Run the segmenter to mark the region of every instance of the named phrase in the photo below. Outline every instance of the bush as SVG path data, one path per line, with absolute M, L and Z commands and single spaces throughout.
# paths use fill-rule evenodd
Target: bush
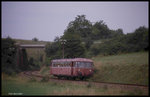
M 1 44 L 2 48 L 1 46 L 2 55 L 1 53 L 2 59 L 2 72 L 3 72 L 10 75 L 13 73 L 17 72 L 19 68 L 18 68 L 17 64 L 17 60 L 16 62 L 17 58 L 16 54 L 17 50 L 15 45 L 15 41 L 14 41 L 9 37 L 5 39 L 2 39 L 2 46 Z
M 97 54 L 106 55 L 112 55 L 121 53 L 136 52 L 146 50 L 148 50 L 149 46 L 148 41 L 148 29 L 144 27 L 139 27 L 139 28 L 135 30 L 135 32 L 120 36 L 119 36 L 115 38 L 110 39 L 99 44 L 93 44 L 90 49 L 90 52 L 94 55 L 99 55 Z
M 32 39 L 33 41 L 37 42 L 38 40 L 36 37 Z

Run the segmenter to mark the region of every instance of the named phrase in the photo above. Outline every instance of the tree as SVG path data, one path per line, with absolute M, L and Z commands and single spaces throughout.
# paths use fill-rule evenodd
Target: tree
M 66 42 L 64 46 L 65 50 L 64 48 L 65 56 L 65 58 L 73 58 L 80 57 L 84 57 L 85 52 L 85 48 L 84 47 L 81 43 L 81 40 L 77 39 L 78 38 L 74 38 L 72 39 L 66 39 L 65 38 Z
M 113 38 L 120 37 L 124 35 L 123 30 L 120 28 L 116 30 L 110 30 L 111 34 L 110 32 L 110 37 Z
M 88 50 L 91 46 L 93 44 L 93 40 L 89 37 L 88 36 L 85 40 L 85 48 Z
M 111 38 L 111 33 L 109 29 L 105 23 L 104 24 L 103 20 L 100 21 L 95 23 L 92 28 L 92 39 L 95 40 L 104 39 Z
M 63 34 L 62 39 L 65 39 L 67 41 L 65 45 L 65 57 L 84 57 L 85 55 L 85 50 L 88 49 L 90 49 L 88 48 L 92 45 L 93 41 L 91 40 L 92 30 L 92 23 L 88 20 L 86 19 L 85 15 L 78 15 L 73 22 L 72 20 L 67 27 L 67 28 L 64 32 L 64 36 Z M 84 46 L 82 43 L 83 41 L 85 44 Z M 86 49 L 85 48 L 86 46 Z
M 36 42 L 38 41 L 38 40 L 35 36 L 32 40 Z
M 62 58 L 61 45 L 59 37 L 57 37 L 55 38 L 53 43 L 47 43 L 45 49 L 46 56 L 48 57 L 48 59 L 52 60 L 50 59 Z
M 117 37 L 112 38 L 109 40 L 105 41 L 102 43 L 97 45 L 97 44 L 92 45 L 91 49 L 90 47 L 90 51 L 91 51 L 93 55 L 101 54 L 106 55 L 110 55 L 126 52 L 136 52 L 146 50 L 148 50 L 149 46 L 148 41 L 148 29 L 145 27 L 140 27 L 133 32 L 134 33 L 129 33 L 125 35 L 119 32 L 123 32 L 121 30 L 117 32 L 117 31 L 113 33 L 117 33 L 116 35 Z
M 2 45 L 1 49 L 2 53 L 2 72 L 4 72 L 8 74 L 11 74 L 15 72 L 18 72 L 18 68 L 16 62 L 16 53 L 17 49 L 16 51 L 15 41 L 14 41 L 9 37 L 5 39 L 2 39 L 1 45 L 2 43 L 1 47 Z
M 86 37 L 90 37 L 92 32 L 92 23 L 88 20 L 87 20 L 85 15 L 78 15 L 73 22 L 72 20 L 67 27 L 67 28 L 64 33 L 64 34 L 71 33 L 69 32 L 74 33 L 75 33 L 79 35 L 79 36 L 83 41 Z
M 148 28 L 147 28 L 143 26 L 142 26 L 138 28 L 132 33 L 128 33 L 125 38 L 126 39 L 126 43 L 125 41 L 126 45 L 129 45 L 128 51 L 132 51 L 130 52 L 135 51 L 148 50 L 149 45 L 148 40 Z

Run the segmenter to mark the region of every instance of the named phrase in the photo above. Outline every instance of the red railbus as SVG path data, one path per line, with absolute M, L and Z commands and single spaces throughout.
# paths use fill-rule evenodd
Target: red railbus
M 51 61 L 50 70 L 50 74 L 55 76 L 59 78 L 61 77 L 72 78 L 81 78 L 79 79 L 87 78 L 93 75 L 94 68 L 93 67 L 94 65 L 92 60 L 91 59 L 81 58 L 75 58 L 73 59 L 56 59 Z

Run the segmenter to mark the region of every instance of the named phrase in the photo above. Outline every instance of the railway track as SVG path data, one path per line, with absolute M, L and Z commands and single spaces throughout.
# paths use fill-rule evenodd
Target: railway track
M 142 89 L 143 91 L 147 91 L 148 94 L 149 87 L 145 85 L 131 84 L 116 83 L 104 82 L 91 82 L 87 81 L 75 80 L 71 80 L 61 79 L 53 78 L 49 78 L 49 81 L 60 82 L 60 83 L 67 82 L 75 84 L 87 84 L 85 85 L 91 84 L 97 87 L 101 87 L 114 88 L 119 88 L 117 87 L 126 89 L 131 90 L 132 90 L 136 88 Z M 33 77 L 33 76 L 41 79 L 45 76 L 39 75 L 37 72 L 39 71 L 33 71 L 35 72 L 29 71 L 27 72 L 23 72 L 23 74 L 28 76 L 29 77 Z

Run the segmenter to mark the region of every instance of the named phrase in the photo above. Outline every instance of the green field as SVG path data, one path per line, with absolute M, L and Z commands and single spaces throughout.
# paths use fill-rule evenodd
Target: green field
M 89 84 L 85 85 L 78 84 L 74 84 L 65 82 L 61 83 L 55 82 L 45 82 L 37 81 L 35 78 L 34 80 L 29 78 L 19 76 L 13 77 L 4 76 L 4 77 L 2 81 L 2 95 L 148 95 L 148 91 L 144 91 L 141 89 L 135 88 L 132 90 L 128 90 L 121 88 L 117 87 L 119 88 L 111 87 L 111 88 L 107 86 L 103 86 L 99 87 L 94 85 L 89 82 Z
M 92 78 L 90 79 L 92 80 L 102 82 L 107 82 L 122 83 L 135 84 L 148 85 L 148 71 L 149 65 L 148 52 L 138 52 L 136 53 L 130 53 L 117 55 L 109 56 L 98 56 L 93 58 L 95 66 L 96 72 Z
M 106 86 L 102 87 L 97 87 L 89 83 L 88 85 L 83 85 L 67 83 L 46 82 L 37 81 L 32 79 L 28 79 L 24 77 L 17 76 L 11 77 L 4 75 L 2 79 L 2 95 L 13 95 L 10 93 L 23 93 L 20 95 L 147 95 L 148 91 L 144 91 L 140 89 L 136 88 L 133 91 L 120 88 L 110 88 Z M 148 79 L 148 71 L 149 65 L 148 52 L 139 52 L 137 53 L 130 53 L 117 55 L 109 56 L 97 56 L 92 58 L 94 61 L 95 75 L 91 78 L 87 80 L 91 81 L 108 82 L 110 82 L 136 84 L 147 85 L 149 84 Z M 42 67 L 41 71 L 40 69 L 40 74 L 45 75 L 49 74 L 49 67 Z

